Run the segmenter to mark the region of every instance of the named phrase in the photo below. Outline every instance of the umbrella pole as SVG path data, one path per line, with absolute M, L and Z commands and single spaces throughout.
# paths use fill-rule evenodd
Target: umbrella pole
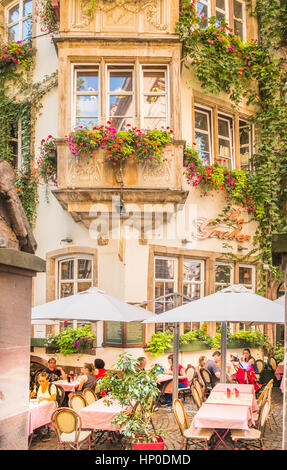
M 173 390 L 172 395 L 173 401 L 178 398 L 178 374 L 179 354 L 179 323 L 175 323 L 174 326 L 173 350 Z
M 226 361 L 227 341 L 227 322 L 222 322 L 221 331 L 221 367 L 220 382 L 222 383 L 226 383 Z

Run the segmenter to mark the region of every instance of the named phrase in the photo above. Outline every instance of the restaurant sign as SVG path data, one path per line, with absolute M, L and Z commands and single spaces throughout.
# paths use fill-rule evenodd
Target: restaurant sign
M 205 240 L 211 238 L 216 238 L 222 240 L 236 241 L 238 242 L 251 241 L 251 235 L 246 235 L 242 233 L 243 225 L 247 223 L 240 217 L 241 213 L 241 210 L 236 210 L 228 215 L 223 221 L 218 222 L 217 219 L 209 219 L 202 217 L 195 219 L 194 222 L 196 229 L 194 236 L 197 240 Z

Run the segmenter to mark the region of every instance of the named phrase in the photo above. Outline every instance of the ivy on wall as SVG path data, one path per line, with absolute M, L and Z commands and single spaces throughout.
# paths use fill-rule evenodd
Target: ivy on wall
M 14 143 L 16 139 L 21 146 L 22 164 L 20 170 L 15 170 L 16 174 L 15 186 L 28 220 L 32 226 L 35 221 L 39 179 L 39 174 L 34 164 L 33 141 L 34 123 L 41 107 L 41 101 L 44 95 L 52 89 L 57 83 L 57 74 L 46 76 L 42 82 L 33 83 L 32 75 L 35 51 L 29 42 L 0 43 L 0 157 L 13 164 L 15 156 Z
M 235 107 L 244 100 L 254 106 L 255 112 L 250 121 L 260 133 L 252 163 L 253 170 L 244 172 L 236 170 L 230 171 L 221 168 L 218 161 L 212 167 L 204 166 L 196 156 L 193 149 L 186 149 L 186 174 L 188 182 L 202 188 L 205 194 L 208 190 L 222 190 L 226 196 L 228 205 L 240 203 L 260 225 L 253 242 L 258 248 L 257 259 L 261 266 L 266 263 L 271 267 L 269 280 L 281 275 L 272 264 L 271 237 L 273 231 L 287 231 L 285 180 L 287 176 L 287 112 L 285 98 L 287 77 L 286 64 L 280 54 L 280 49 L 286 40 L 286 20 L 287 7 L 285 3 L 274 0 L 257 0 L 253 12 L 249 4 L 250 14 L 257 17 L 260 33 L 260 41 L 252 40 L 245 42 L 224 23 L 218 26 L 214 17 L 210 18 L 206 27 L 206 18 L 197 14 L 195 2 L 183 1 L 177 31 L 182 42 L 186 67 L 192 71 L 200 82 L 201 86 L 212 94 L 227 93 Z M 266 280 L 260 268 L 262 290 Z

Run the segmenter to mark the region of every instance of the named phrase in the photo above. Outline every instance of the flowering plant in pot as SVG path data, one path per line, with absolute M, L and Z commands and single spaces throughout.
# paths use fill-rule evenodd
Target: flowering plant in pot
M 163 431 L 155 430 L 152 419 L 153 408 L 153 404 L 159 393 L 156 377 L 159 372 L 159 366 L 155 366 L 148 372 L 139 368 L 139 362 L 126 352 L 120 355 L 113 370 L 107 372 L 107 375 L 98 381 L 100 391 L 108 390 L 108 395 L 104 398 L 108 406 L 112 401 L 117 400 L 126 411 L 122 411 L 112 420 L 112 424 L 119 426 L 122 434 L 129 442 L 134 450 L 142 449 L 151 449 L 155 450 L 164 449 L 164 442 L 162 438 Z
M 46 185 L 51 182 L 56 183 L 57 177 L 56 173 L 57 169 L 56 160 L 57 154 L 55 140 L 53 136 L 49 135 L 46 139 L 42 139 L 41 143 L 40 152 L 40 156 L 37 162 L 40 179 L 42 179 Z

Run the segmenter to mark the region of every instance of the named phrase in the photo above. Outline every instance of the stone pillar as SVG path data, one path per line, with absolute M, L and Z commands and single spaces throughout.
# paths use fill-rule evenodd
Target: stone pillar
M 1 365 L 0 374 L 0 450 L 26 450 L 28 446 L 28 421 L 30 365 L 31 306 L 32 300 L 32 278 L 38 272 L 45 272 L 45 262 L 37 256 L 12 249 L 0 248 L 0 361 Z

